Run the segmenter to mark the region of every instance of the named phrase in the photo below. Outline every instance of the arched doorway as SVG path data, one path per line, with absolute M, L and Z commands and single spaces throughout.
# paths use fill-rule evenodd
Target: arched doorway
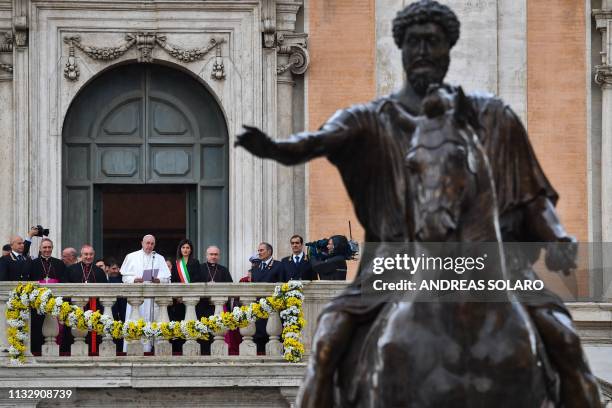
M 103 73 L 90 82 L 73 101 L 65 119 L 63 130 L 62 215 L 63 245 L 77 247 L 91 241 L 97 253 L 122 259 L 125 254 L 139 248 L 140 237 L 145 233 L 154 233 L 158 238 L 158 252 L 166 256 L 173 256 L 179 239 L 186 236 L 193 240 L 201 259 L 204 247 L 215 244 L 228 249 L 228 131 L 222 111 L 215 99 L 203 85 L 187 73 L 165 66 L 149 64 L 131 64 L 117 67 Z M 226 261 L 227 250 L 222 253 Z

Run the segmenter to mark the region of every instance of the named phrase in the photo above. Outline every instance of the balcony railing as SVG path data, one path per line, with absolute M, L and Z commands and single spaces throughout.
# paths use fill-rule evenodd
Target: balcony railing
M 140 318 L 139 306 L 147 299 L 151 299 L 160 309 L 156 319 L 160 322 L 169 322 L 167 307 L 173 303 L 173 299 L 180 299 L 185 306 L 185 320 L 196 320 L 196 306 L 201 299 L 206 299 L 214 306 L 215 314 L 219 314 L 229 299 L 239 299 L 241 304 L 248 304 L 254 302 L 259 298 L 272 295 L 277 284 L 259 283 L 196 283 L 188 285 L 178 284 L 51 284 L 47 286 L 52 290 L 53 295 L 71 299 L 72 303 L 83 308 L 91 298 L 98 298 L 104 314 L 112 316 L 112 307 L 118 299 L 124 298 L 131 307 L 131 314 L 125 319 L 135 321 Z M 307 323 L 301 337 L 308 355 L 317 317 L 323 306 L 347 284 L 342 282 L 305 282 L 304 287 L 304 296 L 303 311 Z M 75 328 L 71 328 L 74 338 L 69 357 L 60 355 L 60 349 L 55 340 L 59 333 L 59 326 L 55 317 L 46 314 L 42 331 L 44 339 L 40 358 L 47 362 L 72 357 L 88 357 L 88 347 L 85 340 L 87 332 Z M 282 345 L 280 341 L 282 326 L 278 313 L 272 312 L 265 327 L 269 338 L 264 358 L 275 360 L 282 360 Z M 182 356 L 207 358 L 228 356 L 228 346 L 225 342 L 223 332 L 218 332 L 212 337 L 211 356 L 200 356 L 200 347 L 196 340 L 186 340 L 182 347 Z M 241 328 L 242 341 L 239 348 L 239 357 L 257 356 L 257 351 L 253 339 L 256 324 L 252 323 L 245 328 Z M 98 353 L 99 358 L 120 358 L 126 356 L 117 356 L 115 343 L 110 336 L 103 336 Z M 0 313 L 4 320 L 9 291 L 16 287 L 17 282 L 1 282 L 0 287 Z M 172 348 L 169 340 L 157 339 L 153 348 L 155 357 L 172 356 Z M 127 357 L 138 357 L 144 355 L 142 343 L 136 340 L 127 341 Z M 7 349 L 6 324 L 1 324 L 0 329 L 0 350 Z M 29 342 L 31 335 L 26 345 L 27 357 L 32 358 Z
M 171 345 L 164 339 L 156 340 L 153 355 L 144 354 L 140 341 L 128 342 L 127 353 L 118 355 L 113 339 L 103 336 L 98 355 L 89 356 L 84 332 L 73 328 L 74 342 L 68 355 L 60 355 L 55 339 L 58 334 L 58 326 L 55 318 L 46 315 L 43 327 L 44 342 L 41 356 L 32 356 L 28 344 L 25 364 L 19 367 L 10 367 L 7 348 L 5 309 L 9 293 L 18 282 L 0 282 L 0 389 L 20 387 L 64 387 L 81 389 L 81 399 L 96 401 L 101 396 L 95 392 L 112 388 L 119 401 L 122 387 L 138 388 L 145 399 L 158 402 L 177 394 L 147 391 L 150 387 L 161 387 L 168 390 L 201 388 L 201 395 L 207 398 L 213 390 L 224 398 L 237 398 L 233 387 L 244 387 L 255 394 L 244 393 L 246 407 L 258 398 L 270 406 L 285 406 L 292 403 L 304 373 L 305 363 L 290 363 L 283 360 L 280 338 L 282 328 L 279 317 L 272 314 L 265 328 L 270 337 L 265 355 L 258 355 L 252 338 L 255 331 L 254 324 L 241 330 L 242 338 L 238 355 L 230 355 L 222 333 L 217 333 L 212 340 L 210 355 L 200 355 L 200 346 L 193 340 L 185 340 L 181 355 L 172 355 Z M 111 314 L 111 306 L 120 298 L 125 298 L 132 307 L 131 321 L 139 317 L 138 306 L 149 297 L 161 309 L 157 321 L 168 321 L 167 305 L 172 304 L 172 299 L 181 299 L 186 307 L 185 319 L 196 319 L 196 305 L 200 299 L 208 299 L 219 313 L 229 298 L 239 298 L 241 304 L 247 304 L 259 298 L 272 295 L 277 284 L 249 283 L 238 284 L 216 283 L 186 284 L 50 284 L 53 295 L 71 299 L 74 304 L 84 306 L 90 298 L 98 298 L 106 314 Z M 610 398 L 610 374 L 604 363 L 612 357 L 612 303 L 570 303 L 569 306 L 596 375 L 600 378 L 606 397 Z M 304 362 L 308 359 L 317 318 L 324 306 L 346 286 L 346 282 L 317 281 L 304 283 L 303 311 L 307 323 L 302 333 L 302 340 L 305 346 Z M 0 395 L 0 405 L 5 401 Z

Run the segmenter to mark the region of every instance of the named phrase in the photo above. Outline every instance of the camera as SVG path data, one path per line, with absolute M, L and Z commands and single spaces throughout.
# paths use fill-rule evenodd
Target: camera
M 310 259 L 317 261 L 322 261 L 328 258 L 329 256 L 327 249 L 327 245 L 330 238 L 324 238 L 312 242 L 308 242 L 304 244 L 307 248 L 307 252 Z M 336 237 L 341 237 L 341 241 L 345 244 L 336 249 L 336 254 L 342 256 L 347 260 L 356 260 L 359 252 L 359 243 L 351 239 L 349 240 L 344 236 L 333 236 Z
M 49 229 L 45 229 L 42 225 L 36 225 L 38 226 L 32 227 L 32 229 L 36 229 L 37 232 L 35 236 L 39 237 L 48 236 L 49 234 Z

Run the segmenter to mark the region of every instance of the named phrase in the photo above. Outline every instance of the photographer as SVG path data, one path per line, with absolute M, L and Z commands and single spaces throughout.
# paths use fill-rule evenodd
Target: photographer
M 346 237 L 341 235 L 335 235 L 329 238 L 327 246 L 328 254 L 323 260 L 317 263 L 313 263 L 313 269 L 318 275 L 320 280 L 346 280 L 347 270 L 347 265 L 346 260 L 351 258 L 350 253 L 349 243 Z

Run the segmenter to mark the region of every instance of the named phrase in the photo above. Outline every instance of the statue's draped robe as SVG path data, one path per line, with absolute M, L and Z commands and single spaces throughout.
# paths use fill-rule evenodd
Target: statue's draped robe
M 345 359 L 338 380 L 348 393 L 344 397 L 350 402 L 359 388 L 360 378 L 364 378 L 368 368 L 360 354 L 372 322 L 391 295 L 363 296 L 372 276 L 368 263 L 375 252 L 378 257 L 384 242 L 397 243 L 412 241 L 413 220 L 410 215 L 411 194 L 408 190 L 408 175 L 405 160 L 415 127 L 416 112 L 411 113 L 393 94 L 365 104 L 357 105 L 338 112 L 316 132 L 305 132 L 297 135 L 291 140 L 277 144 L 271 158 L 286 164 L 295 164 L 323 156 L 327 157 L 339 170 L 358 219 L 365 230 L 366 247 L 362 257 L 357 277 L 340 296 L 333 300 L 322 312 L 342 311 L 351 315 L 351 321 L 356 323 L 349 347 L 345 348 Z M 536 158 L 525 129 L 514 112 L 499 99 L 488 95 L 476 94 L 467 96 L 478 114 L 481 127 L 479 136 L 488 156 L 495 184 L 503 242 L 537 241 L 525 229 L 524 217 L 526 205 L 539 197 L 545 197 L 555 205 L 559 197 L 544 174 Z M 510 255 L 517 261 L 507 265 L 507 271 L 513 279 L 534 278 L 530 263 L 535 259 L 522 253 Z M 538 294 L 538 301 L 568 313 L 559 298 L 550 292 L 544 291 Z M 448 87 L 451 94 L 455 94 L 455 89 Z M 524 297 L 519 292 L 518 297 L 522 302 Z
M 381 294 L 379 302 L 362 299 L 361 284 L 369 278 L 367 261 L 372 255 L 368 252 L 380 242 L 407 242 L 411 240 L 412 221 L 408 207 L 411 199 L 407 186 L 407 169 L 404 162 L 413 132 L 416 113 L 410 113 L 393 94 L 365 104 L 356 105 L 336 113 L 317 132 L 301 132 L 287 142 L 279 142 L 272 158 L 286 164 L 297 164 L 324 155 L 338 168 L 358 219 L 365 231 L 366 249 L 355 281 L 336 299 L 329 304 L 325 311 L 340 310 L 350 313 L 359 321 L 370 319 L 387 299 Z M 522 123 L 513 111 L 498 98 L 482 94 L 472 94 L 467 97 L 478 113 L 482 129 L 479 133 L 488 155 L 495 182 L 503 241 L 532 241 L 523 234 L 522 214 L 525 205 L 542 195 L 556 205 L 558 196 L 541 169 Z M 532 276 L 528 263 L 519 262 L 519 270 L 509 270 L 511 277 Z M 548 302 L 559 304 L 559 309 L 564 309 L 561 302 L 552 294 L 548 293 Z M 453 95 L 456 91 L 449 86 L 449 90 Z

